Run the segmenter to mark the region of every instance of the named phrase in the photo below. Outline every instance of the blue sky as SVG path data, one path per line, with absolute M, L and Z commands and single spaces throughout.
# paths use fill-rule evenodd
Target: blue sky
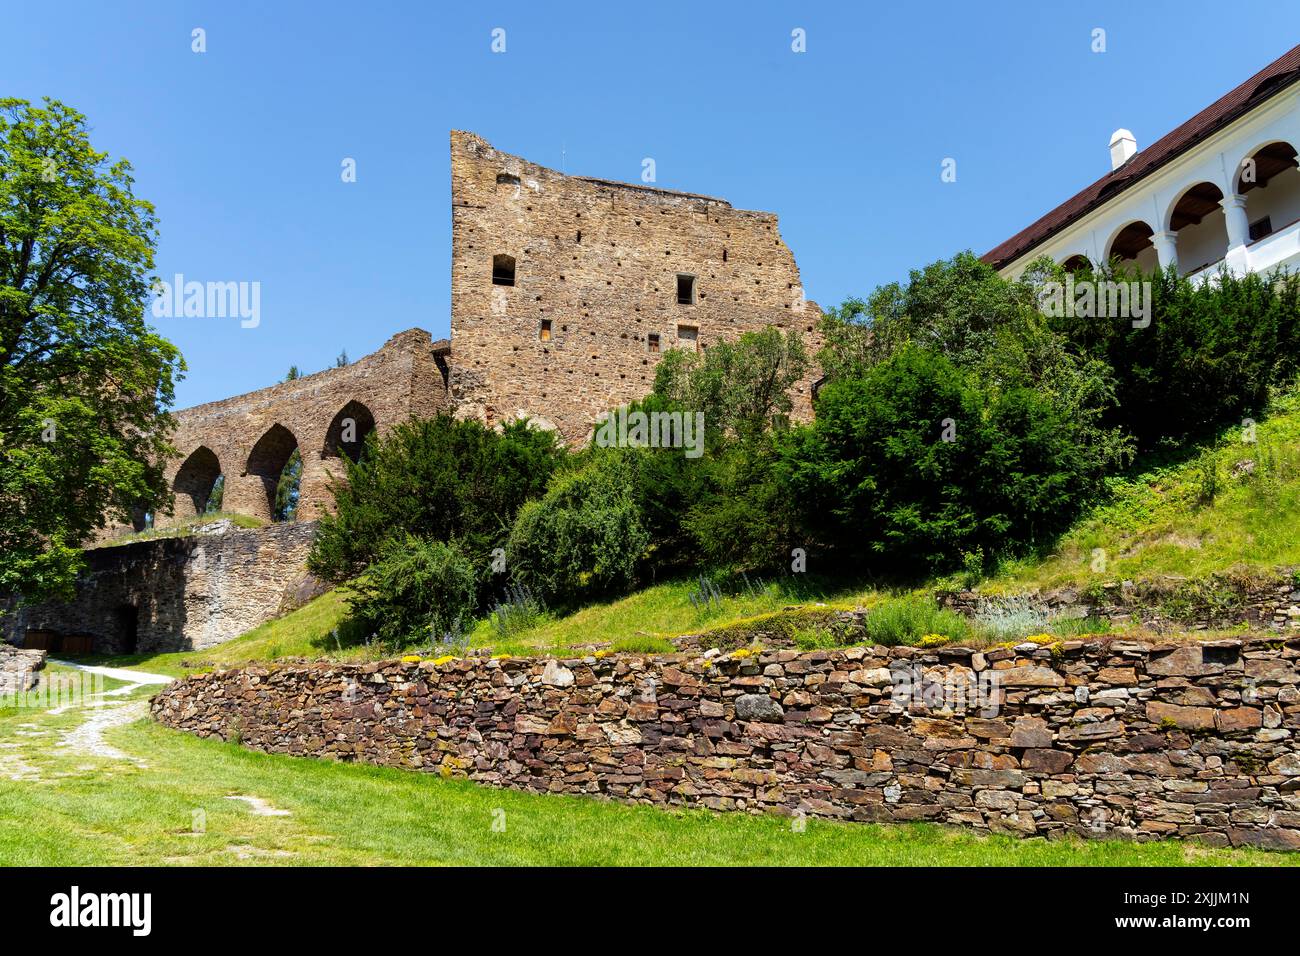
M 0 39 L 0 95 L 59 98 L 88 115 L 95 145 L 134 163 L 138 194 L 154 202 L 160 218 L 159 275 L 262 283 L 261 325 L 244 330 L 235 319 L 158 319 L 157 328 L 181 347 L 190 369 L 177 394 L 182 407 L 277 382 L 291 363 L 311 372 L 329 366 L 342 348 L 356 358 L 412 325 L 446 336 L 449 325 L 450 239 L 448 130 L 471 129 L 504 150 L 570 173 L 636 181 L 644 157 L 655 158 L 659 186 L 726 197 L 737 207 L 776 211 L 812 299 L 830 305 L 967 247 L 982 253 L 1107 171 L 1109 134 L 1125 125 L 1144 147 L 1291 47 L 1300 37 L 1284 4 L 1257 2 L 929 3 L 512 3 L 66 2 L 8 4 Z M 357 160 L 357 182 L 340 181 L 344 157 Z M 191 30 L 206 30 L 207 53 L 191 52 Z M 790 51 L 794 28 L 806 30 L 807 53 Z M 506 30 L 506 53 L 491 52 L 491 31 Z M 956 159 L 957 182 L 941 182 L 941 163 Z M 1096 27 L 1106 30 L 1106 53 L 1090 50 Z

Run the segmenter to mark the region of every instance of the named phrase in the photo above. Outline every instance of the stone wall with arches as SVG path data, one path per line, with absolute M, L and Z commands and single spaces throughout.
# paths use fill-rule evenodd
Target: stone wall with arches
M 445 342 L 434 342 L 426 331 L 414 329 L 394 335 L 381 349 L 346 366 L 310 375 L 245 394 L 179 411 L 173 443 L 179 455 L 168 464 L 167 475 L 176 497 L 171 513 L 155 515 L 155 526 L 178 525 L 204 512 L 218 478 L 223 481 L 222 510 L 272 520 L 277 481 L 295 449 L 303 460 L 296 517 L 307 521 L 318 517 L 331 506 L 330 480 L 344 476 L 343 455 L 356 459 L 369 432 L 384 432 L 413 415 L 427 416 L 446 410 Z

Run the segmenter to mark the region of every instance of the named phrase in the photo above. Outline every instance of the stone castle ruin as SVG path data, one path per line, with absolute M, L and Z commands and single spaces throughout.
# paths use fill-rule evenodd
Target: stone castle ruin
M 598 415 L 644 396 L 652 388 L 656 364 L 672 348 L 696 350 L 770 326 L 801 335 L 810 354 L 819 347 L 820 309 L 805 298 L 795 258 L 780 238 L 776 215 L 735 209 L 725 200 L 648 186 L 569 176 L 497 150 L 472 132 L 451 132 L 452 218 L 451 338 L 437 341 L 420 328 L 397 333 L 380 350 L 345 366 L 176 412 L 175 457 L 165 472 L 176 496 L 171 512 L 154 516 L 154 527 L 182 526 L 202 514 L 220 478 L 223 510 L 272 522 L 278 478 L 296 449 L 302 461 L 296 522 L 305 526 L 331 508 L 330 482 L 344 476 L 343 455 L 355 458 L 369 432 L 384 432 L 408 418 L 446 412 L 495 426 L 521 418 L 557 431 L 570 445 L 587 442 Z M 94 550 L 76 601 L 3 614 L 0 630 L 12 644 L 32 640 L 57 652 L 62 644 L 117 652 L 200 648 L 227 640 L 288 607 L 304 592 L 302 565 L 310 540 L 310 527 L 288 534 L 275 525 L 236 533 L 239 545 L 151 540 Z M 794 389 L 795 417 L 811 417 L 814 372 Z M 142 513 L 132 526 L 110 529 L 95 545 L 146 527 Z

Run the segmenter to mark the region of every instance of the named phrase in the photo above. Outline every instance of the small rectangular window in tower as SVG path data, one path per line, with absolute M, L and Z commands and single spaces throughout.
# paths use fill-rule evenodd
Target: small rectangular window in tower
M 678 325 L 677 330 L 678 346 L 694 351 L 697 349 L 698 327 L 691 325 Z
M 515 286 L 515 257 L 503 254 L 493 255 L 492 266 L 492 281 L 493 285 Z
M 540 324 L 539 333 L 539 341 L 551 341 L 551 328 L 552 324 L 550 319 L 542 319 Z
M 659 333 L 649 333 L 647 337 L 648 351 L 652 353 L 656 353 L 660 352 L 660 337 Z
M 677 300 L 678 304 L 690 305 L 695 304 L 695 276 L 687 274 L 677 274 Z

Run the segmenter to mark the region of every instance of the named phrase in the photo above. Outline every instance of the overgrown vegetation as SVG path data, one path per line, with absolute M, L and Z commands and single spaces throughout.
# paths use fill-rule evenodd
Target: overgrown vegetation
M 1249 409 L 1263 417 L 1264 397 L 1294 376 L 1300 335 L 1296 278 L 1222 277 L 1197 285 L 1168 271 L 1147 277 L 1108 272 L 1076 274 L 1073 283 L 1147 281 L 1152 285 L 1149 316 L 1064 320 L 1044 305 L 1044 292 L 1065 275 L 1051 263 L 1038 263 L 1018 282 L 1009 282 L 966 252 L 827 313 L 818 361 L 825 374 L 812 422 L 792 423 L 792 391 L 810 367 L 800 337 L 773 328 L 696 352 L 673 350 L 660 359 L 652 392 L 625 411 L 670 422 L 658 444 L 636 436 L 610 443 L 608 429 L 582 451 L 564 453 L 547 434 L 517 423 L 496 432 L 445 417 L 407 423 L 373 444 L 338 490 L 338 515 L 324 519 L 311 568 L 334 582 L 355 581 L 357 616 L 376 639 L 395 647 L 418 642 L 454 621 L 490 621 L 498 639 L 511 642 L 593 602 L 609 601 L 661 580 L 691 576 L 697 584 L 687 596 L 697 628 L 725 615 L 722 582 L 740 576 L 816 572 L 849 588 L 868 580 L 904 590 L 951 573 L 964 587 L 1050 551 L 1083 513 L 1142 500 L 1126 475 L 1139 450 L 1145 466 L 1181 442 L 1174 470 L 1192 508 L 1209 509 L 1244 485 L 1282 505 L 1294 458 L 1283 441 L 1264 441 L 1234 463 L 1212 448 L 1191 456 L 1186 444 Z M 1054 624 L 1030 608 L 986 606 L 975 626 L 916 597 L 885 601 L 872 616 L 872 639 L 888 644 L 1041 633 Z M 524 587 L 531 601 L 496 597 Z M 810 630 L 806 644 L 836 639 Z

